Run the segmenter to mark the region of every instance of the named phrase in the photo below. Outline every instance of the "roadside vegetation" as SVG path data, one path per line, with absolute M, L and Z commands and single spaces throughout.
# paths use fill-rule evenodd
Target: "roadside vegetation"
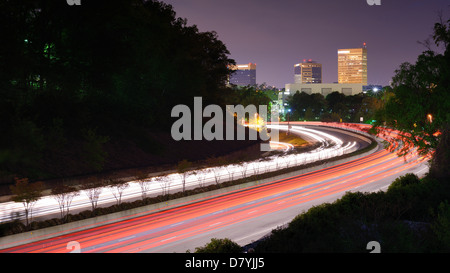
M 9 185 L 15 201 L 23 204 L 27 222 L 17 221 L 0 225 L 0 234 L 5 235 L 47 227 L 145 205 L 271 176 L 294 170 L 290 168 L 248 178 L 170 194 L 170 188 L 164 180 L 158 182 L 165 186 L 162 196 L 150 198 L 144 195 L 134 203 L 122 202 L 121 195 L 127 184 L 110 177 L 95 178 L 96 174 L 127 168 L 176 163 L 183 174 L 191 166 L 189 162 L 208 158 L 204 154 L 194 153 L 195 148 L 171 150 L 173 142 L 167 140 L 172 122 L 170 110 L 176 104 L 192 105 L 194 96 L 202 96 L 205 104 L 242 104 L 267 105 L 274 96 L 273 90 L 262 91 L 255 87 L 238 88 L 226 86 L 226 80 L 231 72 L 226 68 L 235 61 L 228 57 L 229 52 L 215 32 L 200 32 L 196 26 L 188 26 L 186 19 L 177 18 L 171 6 L 158 1 L 110 0 L 91 1 L 74 10 L 63 1 L 51 1 L 44 6 L 35 0 L 0 1 L 0 32 L 4 34 L 0 48 L 0 182 Z M 450 177 L 449 173 L 450 159 L 449 124 L 450 114 L 450 21 L 435 23 L 433 38 L 436 50 L 429 49 L 418 57 L 416 64 L 402 63 L 393 80 L 393 85 L 376 94 L 345 97 L 335 93 L 323 97 L 297 93 L 288 100 L 292 109 L 292 120 L 310 120 L 358 122 L 361 115 L 366 121 L 375 117 L 374 133 L 382 133 L 386 127 L 401 131 L 402 156 L 415 148 L 424 154 L 432 153 L 429 175 L 422 179 L 409 175 L 397 179 L 386 192 L 366 193 L 348 193 L 334 203 L 320 205 L 299 216 L 286 227 L 281 227 L 253 246 L 255 252 L 367 252 L 368 241 L 379 241 L 382 252 L 450 252 Z M 42 195 L 42 180 L 90 174 L 94 179 L 79 186 L 89 197 L 93 208 L 74 215 L 70 213 L 73 187 L 52 187 L 61 209 L 60 217 L 40 222 L 33 221 L 33 205 Z M 223 142 L 202 150 L 218 158 L 233 151 L 252 146 L 254 141 L 224 148 Z M 106 185 L 115 193 L 117 203 L 109 208 L 98 207 L 99 188 Z M 229 240 L 216 239 L 208 246 L 197 250 L 205 252 L 238 250 Z M 180 159 L 180 152 L 197 158 Z M 137 179 L 145 181 L 145 174 L 136 174 Z M 207 164 L 223 164 L 216 161 Z
M 298 215 L 287 227 L 281 227 L 277 229 L 268 237 L 262 240 L 254 248 L 257 253 L 347 253 L 368 253 L 371 249 L 367 248 L 369 242 L 374 241 L 379 242 L 382 253 L 409 253 L 450 252 L 450 246 L 450 189 L 449 185 L 442 181 L 428 177 L 420 180 L 414 174 L 408 174 L 395 180 L 386 192 L 364 193 L 358 192 L 345 194 L 342 198 L 332 203 L 323 204 L 312 208 L 306 213 Z
M 287 114 L 291 121 L 305 121 L 340 122 L 348 122 L 357 123 L 361 122 L 361 117 L 365 123 L 372 123 L 375 118 L 376 111 L 380 109 L 382 105 L 382 95 L 389 87 L 385 87 L 375 92 L 371 89 L 355 95 L 345 95 L 337 91 L 335 91 L 325 96 L 319 93 L 309 94 L 305 92 L 296 91 L 295 93 L 287 97 L 286 101 L 291 112 L 282 114 L 282 118 L 287 121 Z
M 261 172 L 238 179 L 223 181 L 216 175 L 216 183 L 209 185 L 204 185 L 204 174 L 200 169 L 205 166 L 226 166 L 230 164 L 243 164 L 251 160 L 264 160 L 264 158 L 252 156 L 245 152 L 239 152 L 233 155 L 210 158 L 204 161 L 194 162 L 183 160 L 179 162 L 177 170 L 181 176 L 195 176 L 199 185 L 193 189 L 187 189 L 171 193 L 170 180 L 165 174 L 153 178 L 149 173 L 138 170 L 135 174 L 134 179 L 141 186 L 142 198 L 131 202 L 122 202 L 120 198 L 123 191 L 127 186 L 127 181 L 112 177 L 101 177 L 91 176 L 84 184 L 72 185 L 59 184 L 48 193 L 54 196 L 55 202 L 58 202 L 61 213 L 59 217 L 46 220 L 33 220 L 33 206 L 43 195 L 44 188 L 41 182 L 31 182 L 27 179 L 16 178 L 15 184 L 10 187 L 14 195 L 11 200 L 24 204 L 24 212 L 15 212 L 15 220 L 0 224 L 0 236 L 6 236 L 18 233 L 50 227 L 76 221 L 154 204 L 202 193 L 246 183 L 253 182 L 304 169 L 325 164 L 331 162 L 349 157 L 372 150 L 377 146 L 377 142 L 373 140 L 371 144 L 360 150 L 329 159 L 324 159 L 309 163 L 296 166 L 292 165 L 280 164 L 275 171 L 267 172 Z M 70 213 L 70 208 L 73 198 L 81 193 L 87 196 L 91 203 L 91 209 L 85 210 L 78 213 Z M 287 137 L 292 141 L 302 144 L 287 153 L 303 153 L 316 148 L 316 145 L 305 145 L 305 141 L 299 137 L 294 141 L 295 135 L 291 134 Z M 110 206 L 99 207 L 98 203 L 101 199 L 101 195 L 104 190 L 111 190 L 116 198 L 117 203 Z M 150 183 L 158 183 L 161 188 L 161 194 L 154 197 L 148 197 L 146 190 Z M 281 151 L 274 151 L 265 156 L 283 156 L 287 154 Z M 25 221 L 19 219 L 22 213 L 25 217 Z
M 375 134 L 382 134 L 387 127 L 400 131 L 400 137 L 388 143 L 392 146 L 400 143 L 402 148 L 397 151 L 399 156 L 406 155 L 415 149 L 422 154 L 431 154 L 430 171 L 424 178 L 420 179 L 414 174 L 408 174 L 393 181 L 386 192 L 364 193 L 360 192 L 348 193 L 337 201 L 316 206 L 299 215 L 286 226 L 277 228 L 268 236 L 244 248 L 240 251 L 251 249 L 258 253 L 369 253 L 372 249 L 368 243 L 374 241 L 379 243 L 381 253 L 423 253 L 450 252 L 450 139 L 449 134 L 450 112 L 450 19 L 446 23 L 441 17 L 434 27 L 434 32 L 431 37 L 434 42 L 435 50 L 432 49 L 433 43 L 428 40 L 422 44 L 427 45 L 427 50 L 418 57 L 416 64 L 405 63 L 401 65 L 393 79 L 393 86 L 385 89 L 380 95 L 381 103 L 374 113 L 376 122 L 372 131 Z M 295 96 L 306 96 L 298 92 L 292 97 L 295 102 Z
M 270 235 L 239 249 L 235 253 L 247 252 L 262 253 L 368 253 L 372 251 L 368 243 L 374 241 L 379 243 L 381 253 L 435 253 L 450 252 L 450 189 L 450 185 L 444 181 L 428 177 L 421 179 L 412 174 L 408 174 L 395 180 L 386 192 L 363 193 L 359 192 L 345 194 L 342 198 L 332 203 L 327 203 L 311 208 L 307 212 L 300 214 L 286 226 L 275 229 Z M 226 247 L 219 245 L 221 241 L 217 239 L 198 250 L 214 253 Z M 232 244 L 226 240 L 226 245 Z
M 191 161 L 207 158 L 208 154 L 222 155 L 251 146 L 258 141 L 218 141 L 178 142 L 171 139 L 170 129 L 175 119 L 171 115 L 171 110 L 175 105 L 183 104 L 193 109 L 194 97 L 201 96 L 205 105 L 216 104 L 224 109 L 227 104 L 269 104 L 270 98 L 254 89 L 239 90 L 226 85 L 230 72 L 227 65 L 235 64 L 225 44 L 219 40 L 216 32 L 202 32 L 194 25 L 189 25 L 186 19 L 177 17 L 171 5 L 155 0 L 107 0 L 89 1 L 78 7 L 67 5 L 66 1 L 36 1 L 24 0 L 10 1 L 0 0 L 0 32 L 2 36 L 0 49 L 0 184 L 9 185 L 14 183 L 14 177 L 27 178 L 31 181 L 57 179 L 126 169 L 167 164 L 177 164 L 181 157 Z

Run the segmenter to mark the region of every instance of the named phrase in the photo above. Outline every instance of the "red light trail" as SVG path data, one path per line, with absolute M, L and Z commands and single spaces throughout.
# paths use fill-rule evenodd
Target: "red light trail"
M 386 178 L 394 177 L 423 163 L 424 158 L 412 153 L 406 158 L 400 158 L 395 154 L 386 150 L 380 150 L 367 156 L 330 167 L 300 175 L 228 193 L 220 196 L 173 208 L 163 211 L 155 211 L 146 215 L 65 235 L 56 235 L 52 238 L 36 242 L 1 250 L 1 252 L 48 252 L 52 253 L 61 252 L 71 252 L 67 247 L 68 243 L 72 241 L 79 242 L 82 253 L 101 252 L 127 253 L 132 252 L 161 252 L 165 245 L 191 239 L 197 236 L 225 229 L 232 229 L 234 225 L 251 220 L 329 196 L 341 194 Z M 167 248 L 166 252 L 174 252 Z

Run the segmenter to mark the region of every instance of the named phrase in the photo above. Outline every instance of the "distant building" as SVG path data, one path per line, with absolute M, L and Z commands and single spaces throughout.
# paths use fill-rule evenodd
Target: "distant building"
M 310 59 L 311 60 L 303 60 L 303 62 L 294 65 L 294 82 L 297 83 L 322 83 L 322 64 L 314 62 Z
M 322 66 L 310 60 L 302 63 L 294 65 L 294 83 L 285 84 L 285 90 L 279 93 L 278 103 L 282 109 L 279 111 L 284 111 L 287 104 L 287 98 L 297 92 L 304 92 L 308 94 L 321 94 L 325 97 L 332 92 L 338 92 L 348 96 L 355 95 L 364 92 L 370 87 L 374 88 L 376 87 L 367 85 L 367 51 L 365 43 L 363 48 L 338 49 L 338 82 L 330 83 L 322 83 Z M 319 66 L 320 68 L 320 78 L 319 75 Z
M 337 53 L 338 53 L 338 83 L 359 83 L 367 85 L 367 49 L 364 43 L 363 48 L 339 49 Z
M 243 64 L 232 66 L 229 67 L 229 69 L 234 71 L 230 76 L 229 80 L 229 84 L 237 85 L 239 86 L 256 85 L 256 64 L 252 63 L 248 63 L 250 64 Z
M 363 84 L 359 83 L 331 83 L 309 84 L 301 84 L 296 83 L 292 84 L 285 84 L 285 95 L 291 95 L 295 94 L 298 90 L 300 92 L 304 92 L 308 94 L 312 94 L 317 93 L 322 94 L 325 98 L 329 94 L 336 91 L 348 96 L 353 95 L 359 94 L 359 93 L 363 92 Z

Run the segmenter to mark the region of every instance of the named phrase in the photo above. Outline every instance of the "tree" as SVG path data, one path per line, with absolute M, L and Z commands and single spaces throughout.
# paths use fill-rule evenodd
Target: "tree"
M 51 192 L 54 197 L 58 203 L 60 208 L 61 218 L 62 219 L 64 219 L 69 213 L 70 206 L 72 202 L 73 198 L 79 195 L 79 193 L 75 187 L 62 184 L 58 184 L 52 188 Z
M 242 175 L 242 179 L 246 177 L 250 166 L 253 164 L 251 156 L 245 153 L 240 153 L 236 159 L 237 166 L 239 166 Z
M 260 173 L 260 168 L 262 164 L 263 160 L 264 159 L 258 159 L 253 162 L 253 166 L 254 174 L 257 175 Z
M 435 219 L 431 225 L 431 229 L 433 233 L 436 237 L 436 242 L 438 250 L 444 252 L 448 253 L 450 250 L 450 206 L 447 200 L 440 203 L 437 209 L 437 215 Z
M 311 107 L 308 107 L 305 112 L 304 117 L 305 120 L 311 121 L 315 120 L 315 116 Z
M 108 186 L 115 199 L 116 199 L 117 205 L 120 205 L 121 203 L 122 196 L 125 189 L 129 187 L 129 183 L 128 182 L 121 179 L 109 178 L 108 181 Z
M 82 152 L 84 159 L 89 168 L 94 170 L 98 172 L 102 170 L 108 154 L 104 151 L 103 146 L 105 143 L 109 141 L 109 137 L 104 136 L 100 136 L 93 130 L 88 130 L 83 133 L 83 137 L 84 141 Z
M 205 185 L 206 179 L 209 174 L 211 173 L 211 169 L 207 168 L 209 169 L 201 169 L 194 171 L 194 173 L 197 179 L 199 185 L 202 189 Z
M 292 111 L 291 116 L 291 120 L 295 120 L 304 119 L 304 117 L 306 110 L 311 104 L 311 99 L 310 95 L 305 92 L 300 92 L 298 91 L 292 95 L 288 97 L 287 101 Z
M 32 220 L 32 210 L 35 204 L 42 196 L 42 192 L 44 187 L 42 182 L 29 183 L 28 178 L 19 178 L 15 177 L 15 185 L 10 186 L 11 191 L 14 196 L 12 197 L 12 201 L 16 202 L 20 202 L 23 204 L 25 211 L 26 223 L 27 227 Z
M 103 181 L 99 179 L 92 178 L 86 183 L 81 185 L 81 188 L 85 193 L 89 199 L 91 203 L 93 213 L 96 209 L 98 204 L 99 197 L 103 190 L 104 183 Z
M 242 159 L 238 161 L 238 165 L 240 169 L 242 176 L 242 178 L 245 178 L 247 176 L 247 172 L 249 167 L 252 163 L 253 162 L 250 162 L 244 159 Z
M 434 152 L 443 136 L 448 135 L 450 115 L 450 43 L 450 20 L 446 23 L 435 23 L 433 39 L 437 46 L 442 44 L 445 46 L 443 54 L 435 52 L 429 49 L 419 55 L 415 64 L 407 63 L 402 63 L 393 78 L 392 89 L 379 112 L 378 117 L 383 117 L 375 125 L 379 132 L 383 131 L 384 125 L 397 129 L 400 133 L 399 138 L 404 144 L 398 155 L 406 155 L 413 149 L 417 149 L 420 154 L 425 155 Z
M 381 100 L 371 96 L 366 96 L 362 99 L 360 107 L 357 112 L 353 121 L 354 122 L 359 122 L 360 117 L 363 117 L 363 121 L 372 120 L 376 120 L 375 116 L 377 111 L 381 108 L 382 102 Z
M 186 179 L 189 173 L 189 171 L 192 165 L 192 162 L 187 161 L 189 160 L 183 159 L 185 160 L 180 161 L 177 166 L 177 171 L 180 177 L 182 184 L 182 189 L 183 193 L 185 193 L 185 189 Z
M 309 106 L 311 109 L 314 115 L 314 117 L 316 117 L 320 118 L 324 111 L 326 110 L 327 106 L 327 102 L 325 98 L 322 94 L 318 93 L 314 93 L 310 95 L 311 99 L 311 105 Z
M 234 162 L 229 162 L 229 163 L 225 165 L 225 170 L 227 171 L 229 179 L 231 180 L 229 181 L 233 181 L 234 180 L 234 176 L 238 165 L 234 164 L 232 163 Z
M 210 242 L 203 247 L 197 247 L 195 253 L 242 253 L 242 248 L 238 244 L 227 238 L 222 239 L 212 238 Z
M 347 104 L 347 100 L 346 95 L 336 91 L 334 91 L 326 96 L 327 106 L 328 104 L 328 110 L 332 113 L 334 113 L 338 115 L 342 118 L 346 117 L 349 111 Z
M 153 181 L 155 181 L 159 183 L 162 190 L 162 195 L 164 196 L 168 196 L 170 188 L 170 185 L 172 181 L 167 175 L 162 175 L 164 176 L 158 176 L 153 178 Z
M 443 131 L 440 137 L 440 141 L 437 147 L 436 147 L 430 168 L 430 176 L 440 179 L 444 181 L 450 179 L 450 157 L 449 153 L 450 149 L 450 134 L 448 129 Z
M 222 170 L 224 169 L 227 162 L 222 158 L 210 157 L 206 160 L 208 166 L 212 167 L 212 171 L 214 175 L 214 178 L 217 186 L 218 185 L 220 184 Z
M 256 88 L 251 86 L 233 86 L 227 89 L 226 91 L 224 100 L 227 105 L 243 105 L 245 108 L 249 105 L 254 105 L 258 112 L 259 106 L 268 106 L 267 111 L 268 115 L 270 114 L 271 106 L 271 100 L 267 94 Z M 250 120 L 252 117 L 249 117 Z M 267 117 L 270 118 L 270 116 Z
M 268 86 L 267 83 L 263 82 L 265 83 L 259 85 L 258 84 L 256 88 L 257 92 L 261 92 L 265 94 L 271 101 L 274 101 L 278 99 L 278 95 L 279 91 L 278 88 L 277 88 L 273 86 Z
M 140 171 L 139 170 L 135 176 L 135 178 L 138 182 L 141 189 L 142 199 L 145 199 L 146 197 L 147 192 L 149 188 L 150 183 L 148 182 L 152 181 L 148 178 L 149 176 L 147 173 Z
M 405 174 L 405 175 L 395 179 L 391 184 L 388 189 L 388 190 L 397 188 L 401 188 L 410 185 L 415 184 L 419 184 L 420 182 L 420 181 L 416 174 L 410 173 Z
M 112 160 L 109 153 L 111 146 L 125 143 L 134 144 L 143 150 L 148 146 L 148 141 L 141 141 L 149 129 L 169 132 L 172 121 L 170 110 L 177 104 L 191 104 L 193 96 L 202 96 L 208 104 L 224 105 L 227 95 L 225 82 L 230 72 L 227 66 L 235 63 L 229 56 L 229 51 L 214 32 L 200 32 L 196 26 L 188 26 L 186 19 L 178 18 L 172 6 L 156 0 L 107 0 L 87 1 L 75 8 L 62 1 L 40 1 L 19 0 L 0 2 L 0 31 L 2 38 L 0 45 L 0 156 L 0 174 L 30 173 L 30 178 L 53 175 L 60 166 L 62 170 L 59 176 L 101 171 Z M 52 141 L 55 137 L 60 146 L 57 150 Z M 65 163 L 67 158 L 73 162 Z

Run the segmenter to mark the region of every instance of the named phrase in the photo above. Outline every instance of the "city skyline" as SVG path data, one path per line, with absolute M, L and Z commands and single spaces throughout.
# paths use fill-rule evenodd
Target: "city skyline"
M 229 69 L 235 71 L 230 75 L 229 82 L 231 84 L 244 86 L 251 85 L 255 85 L 257 84 L 256 73 L 256 65 L 253 63 L 249 63 L 247 64 L 237 64 L 229 67 Z
M 362 83 L 366 86 L 368 84 L 367 79 L 367 73 L 368 75 L 367 66 L 368 61 L 367 56 L 367 50 L 364 45 L 362 48 L 358 48 L 338 49 L 338 83 Z
M 294 82 L 297 83 L 322 83 L 322 64 L 316 62 L 311 60 L 311 59 L 308 60 L 304 59 L 302 63 L 298 63 L 294 65 Z
M 439 21 L 439 12 L 443 13 L 443 18 L 447 18 L 450 10 L 448 2 L 444 0 L 435 0 L 427 1 L 415 0 L 381 1 L 381 5 L 369 6 L 365 0 L 353 0 L 333 1 L 329 0 L 311 1 L 286 0 L 279 2 L 272 0 L 235 0 L 225 1 L 203 0 L 163 0 L 163 2 L 172 5 L 177 17 L 186 18 L 188 25 L 196 25 L 200 31 L 217 31 L 218 39 L 224 42 L 230 52 L 230 57 L 238 63 L 256 63 L 258 70 L 257 83 L 271 85 L 282 89 L 285 84 L 293 81 L 292 67 L 302 59 L 312 59 L 323 65 L 322 82 L 338 82 L 338 72 L 337 50 L 341 48 L 360 48 L 365 42 L 368 49 L 368 84 L 388 85 L 395 72 L 403 62 L 415 63 L 417 56 L 427 49 L 421 42 L 430 37 L 435 23 Z

